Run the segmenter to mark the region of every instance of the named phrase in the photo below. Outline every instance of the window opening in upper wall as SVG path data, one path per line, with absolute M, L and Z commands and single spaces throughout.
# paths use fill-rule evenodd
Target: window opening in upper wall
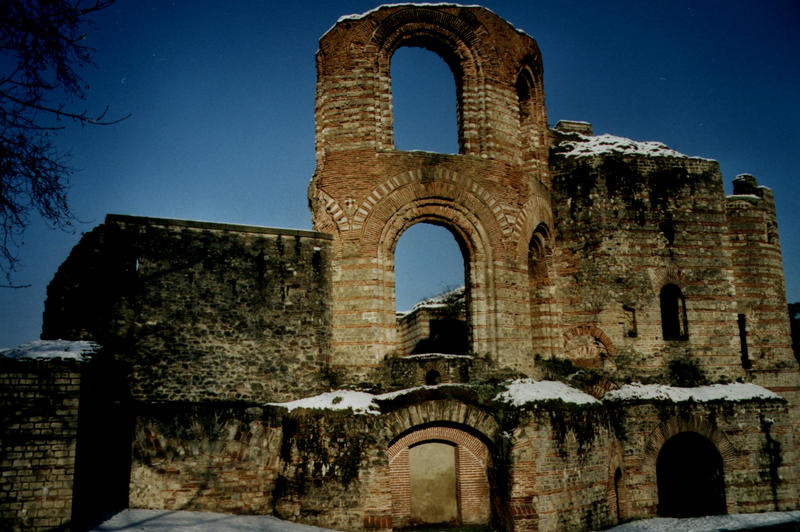
M 535 84 L 531 72 L 525 67 L 519 74 L 515 85 L 518 103 L 518 113 L 520 132 L 520 146 L 521 150 L 520 155 L 523 161 L 527 161 L 531 159 L 535 158 L 535 154 L 536 116 L 537 111 L 535 97 Z
M 457 95 L 454 75 L 447 63 L 437 54 L 423 48 L 404 46 L 395 51 L 391 61 L 392 94 L 395 148 L 399 150 L 421 150 L 442 153 L 459 153 L 457 105 Z
M 752 369 L 752 363 L 749 357 L 747 339 L 746 315 L 741 313 L 737 315 L 737 322 L 739 331 L 741 360 L 742 367 L 747 370 Z
M 688 331 L 686 313 L 685 300 L 681 290 L 677 285 L 671 284 L 667 284 L 662 289 L 660 293 L 661 316 L 663 336 L 664 340 L 688 340 Z
M 444 227 L 428 223 L 419 223 L 404 231 L 395 247 L 395 289 L 399 348 L 402 355 L 428 353 L 465 354 L 468 350 L 468 337 L 467 300 L 465 255 L 453 234 Z

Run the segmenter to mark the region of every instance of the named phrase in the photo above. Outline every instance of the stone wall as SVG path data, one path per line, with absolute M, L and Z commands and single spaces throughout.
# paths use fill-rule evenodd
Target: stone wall
M 649 518 L 657 515 L 658 497 L 656 466 L 658 455 L 665 441 L 676 434 L 689 431 L 709 439 L 720 453 L 723 461 L 727 513 L 751 513 L 795 509 L 797 504 L 797 472 L 795 464 L 795 437 L 787 407 L 783 401 L 749 401 L 740 403 L 628 403 L 610 411 L 615 424 L 616 449 L 610 454 L 609 468 L 612 473 L 617 466 L 621 469 L 620 489 L 620 511 L 622 519 Z
M 130 507 L 137 508 L 184 510 L 210 510 L 227 513 L 270 515 L 273 508 L 272 496 L 279 470 L 282 429 L 280 420 L 256 405 L 213 403 L 195 404 L 167 403 L 154 405 L 138 405 L 132 446 L 133 458 L 130 479 Z
M 45 307 L 43 338 L 94 339 L 129 367 L 131 395 L 137 401 L 214 400 L 270 401 L 297 397 L 323 389 L 329 360 L 331 305 L 329 255 L 331 238 L 320 233 L 109 215 L 105 224 L 85 235 L 51 282 Z
M 577 408 L 572 405 L 555 405 L 548 407 L 525 408 L 519 415 L 519 421 L 513 432 L 513 437 L 509 443 L 508 476 L 509 524 L 516 530 L 595 530 L 615 523 L 607 503 L 607 467 L 609 432 L 606 415 L 600 408 Z
M 81 380 L 80 363 L 73 361 L 43 361 L 27 360 L 17 361 L 0 357 L 0 484 L 0 528 L 11 531 L 22 530 L 46 531 L 69 525 L 72 509 Z
M 610 153 L 583 156 L 562 152 L 557 142 L 550 159 L 553 167 L 553 200 L 557 231 L 550 278 L 556 295 L 550 308 L 559 316 L 562 344 L 554 347 L 569 359 L 582 360 L 591 351 L 612 380 L 628 381 L 646 379 L 674 382 L 668 371 L 671 364 L 697 365 L 704 378 L 714 382 L 746 377 L 739 355 L 736 291 L 722 180 L 716 161 L 678 156 Z M 664 339 L 659 291 L 668 284 L 678 287 L 685 299 L 685 313 L 688 329 L 685 338 Z M 542 345 L 534 350 L 546 355 L 550 346 Z

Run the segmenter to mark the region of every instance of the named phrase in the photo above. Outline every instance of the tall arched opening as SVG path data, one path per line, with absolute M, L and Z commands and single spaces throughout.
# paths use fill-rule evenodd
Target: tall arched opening
M 469 335 L 467 321 L 467 302 L 465 247 L 449 229 L 440 225 L 422 222 L 409 227 L 400 237 L 395 247 L 394 270 L 397 319 L 398 351 L 400 355 L 429 353 L 464 354 L 469 350 Z
M 720 453 L 709 439 L 695 432 L 680 432 L 666 441 L 659 452 L 656 464 L 658 495 L 658 515 L 665 517 L 693 517 L 707 515 L 726 514 L 726 509 L 723 461 Z
M 392 103 L 395 148 L 399 150 L 423 150 L 441 153 L 459 153 L 456 86 L 451 68 L 438 54 L 420 46 L 403 46 L 396 50 L 391 58 Z

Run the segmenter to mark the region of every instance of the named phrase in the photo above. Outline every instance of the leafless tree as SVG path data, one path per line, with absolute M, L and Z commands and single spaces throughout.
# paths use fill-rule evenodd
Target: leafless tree
M 76 110 L 77 103 L 84 100 L 88 88 L 78 71 L 82 67 L 92 65 L 91 55 L 94 50 L 85 44 L 85 31 L 91 28 L 91 15 L 111 5 L 115 0 L 0 0 L 0 271 L 6 280 L 0 287 L 12 288 L 21 287 L 11 282 L 18 260 L 17 252 L 32 215 L 38 214 L 55 228 L 68 229 L 75 219 L 67 201 L 69 179 L 73 170 L 68 164 L 69 154 L 57 150 L 53 143 L 54 136 L 70 122 L 86 125 L 107 125 L 120 121 L 106 119 L 107 108 L 98 115 L 91 115 L 85 110 Z

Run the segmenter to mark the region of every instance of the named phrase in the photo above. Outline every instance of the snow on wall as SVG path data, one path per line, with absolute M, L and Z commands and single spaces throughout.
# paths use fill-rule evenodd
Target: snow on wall
M 566 403 L 583 404 L 600 404 L 597 399 L 579 390 L 557 381 L 535 381 L 529 378 L 514 380 L 508 384 L 508 389 L 496 395 L 495 400 L 508 403 L 514 406 L 522 406 L 526 404 L 541 401 L 560 400 Z
M 760 386 L 749 383 L 718 384 L 691 388 L 683 388 L 664 385 L 632 383 L 606 393 L 602 398 L 602 402 L 634 401 L 707 402 L 712 401 L 783 400 L 781 396 Z M 471 385 L 442 384 L 438 385 L 415 387 L 377 395 L 351 390 L 337 390 L 293 401 L 281 403 L 268 403 L 268 405 L 282 407 L 291 411 L 298 408 L 325 410 L 343 410 L 352 409 L 354 414 L 381 415 L 379 401 L 386 401 L 423 389 L 433 389 L 449 387 L 467 388 Z M 494 397 L 494 401 L 503 402 L 516 407 L 538 402 L 553 401 L 583 405 L 600 404 L 599 400 L 577 389 L 558 381 L 535 381 L 529 378 L 523 378 L 506 383 L 506 390 L 499 393 Z
M 343 410 L 352 409 L 354 414 L 372 414 L 376 415 L 380 414 L 379 407 L 375 401 L 376 396 L 369 393 L 350 390 L 337 390 L 318 395 L 297 400 L 281 403 L 266 403 L 271 406 L 277 406 L 285 408 L 290 412 L 298 408 L 320 410 Z
M 354 414 L 380 415 L 379 401 L 387 401 L 423 389 L 437 389 L 451 387 L 469 389 L 470 385 L 439 384 L 441 385 L 420 386 L 377 395 L 350 390 L 340 390 L 328 392 L 315 396 L 282 403 L 268 403 L 268 405 L 286 408 L 290 411 L 299 408 L 326 410 L 343 410 L 352 409 Z M 507 384 L 507 390 L 498 394 L 493 400 L 517 406 L 543 401 L 560 400 L 566 403 L 583 404 L 600 404 L 597 399 L 563 383 L 555 381 L 534 381 L 530 379 L 518 379 Z
M 688 401 L 705 402 L 722 400 L 729 401 L 741 401 L 758 399 L 773 400 L 782 400 L 781 396 L 756 384 L 745 383 L 718 384 L 688 388 L 674 387 L 666 385 L 632 383 L 624 385 L 618 389 L 607 392 L 603 397 L 603 401 L 622 401 L 639 400 L 684 402 Z
M 62 359 L 66 360 L 87 361 L 91 355 L 97 352 L 102 347 L 93 342 L 87 341 L 45 340 L 36 340 L 15 347 L 0 349 L 0 356 L 7 358 L 20 360 L 27 359 L 45 360 Z

